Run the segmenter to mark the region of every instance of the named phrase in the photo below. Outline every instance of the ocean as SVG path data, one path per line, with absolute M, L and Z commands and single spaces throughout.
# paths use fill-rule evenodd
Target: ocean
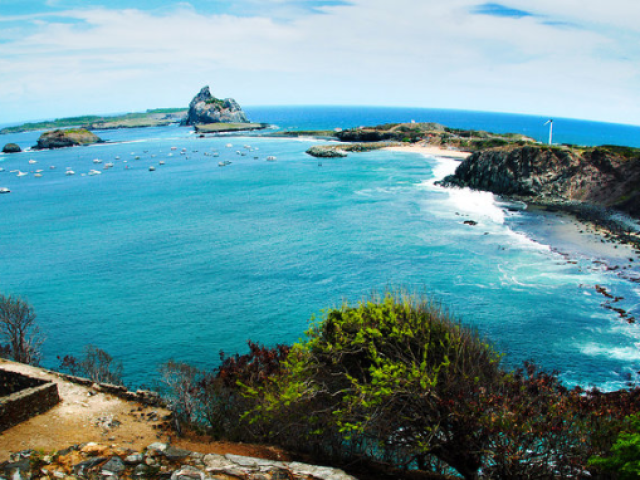
M 465 323 L 475 326 L 505 353 L 505 363 L 516 366 L 529 359 L 558 372 L 568 384 L 614 389 L 626 386 L 640 368 L 640 327 L 622 321 L 617 313 L 603 307 L 604 297 L 594 289 L 597 284 L 624 298 L 615 305 L 640 318 L 640 285 L 624 278 L 637 273 L 636 261 L 624 263 L 624 270 L 614 271 L 578 251 L 560 251 L 539 233 L 549 220 L 529 212 L 515 210 L 489 193 L 443 189 L 433 183 L 456 167 L 455 161 L 407 152 L 375 151 L 319 161 L 303 153 L 315 140 L 270 138 L 258 135 L 198 138 L 186 127 L 104 130 L 95 133 L 110 143 L 62 150 L 0 155 L 0 185 L 12 191 L 0 197 L 0 293 L 21 295 L 32 303 L 45 336 L 43 366 L 57 367 L 57 356 L 79 355 L 86 344 L 96 345 L 124 363 L 125 381 L 131 386 L 150 385 L 158 379 L 157 366 L 168 359 L 185 361 L 209 370 L 219 363 L 219 352 L 247 352 L 247 339 L 270 345 L 302 339 L 310 318 L 345 301 L 356 302 L 391 285 L 432 295 Z M 251 120 L 299 130 L 340 128 L 400 121 L 434 121 L 453 127 L 526 134 L 539 140 L 546 139 L 545 119 L 518 115 L 436 110 L 338 107 L 257 107 L 245 109 Z M 554 137 L 559 143 L 640 145 L 640 127 L 554 119 Z M 39 132 L 0 136 L 0 144 L 15 142 L 26 148 L 36 143 Z M 233 163 L 221 169 L 217 163 L 226 159 Z M 86 175 L 92 168 L 102 171 L 102 175 Z M 31 172 L 19 178 L 11 170 Z M 101 170 L 106 162 L 114 162 L 114 168 Z M 71 177 L 64 174 L 68 167 L 77 173 Z

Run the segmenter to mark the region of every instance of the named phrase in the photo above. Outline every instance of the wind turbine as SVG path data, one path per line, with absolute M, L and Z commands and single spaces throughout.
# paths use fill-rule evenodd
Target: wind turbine
M 549 124 L 549 139 L 548 144 L 551 145 L 552 145 L 552 135 L 553 125 L 553 121 L 554 120 L 550 119 L 548 121 L 543 124 L 545 125 Z

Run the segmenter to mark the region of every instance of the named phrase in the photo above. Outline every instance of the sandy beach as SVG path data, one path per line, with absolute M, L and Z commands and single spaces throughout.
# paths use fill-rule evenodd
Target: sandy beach
M 436 156 L 457 159 L 465 159 L 471 155 L 471 153 L 448 149 L 435 146 L 419 144 L 411 144 L 404 146 L 386 147 L 385 150 L 403 152 L 413 152 L 425 155 Z

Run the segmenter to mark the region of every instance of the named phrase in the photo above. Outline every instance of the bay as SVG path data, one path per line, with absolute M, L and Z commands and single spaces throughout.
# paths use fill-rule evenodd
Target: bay
M 615 313 L 605 309 L 594 285 L 603 285 L 624 298 L 619 306 L 638 316 L 640 295 L 637 285 L 577 254 L 574 264 L 545 244 L 531 240 L 540 220 L 530 213 L 508 211 L 492 195 L 480 192 L 452 191 L 433 186 L 433 180 L 452 164 L 413 153 L 378 151 L 319 161 L 303 153 L 313 142 L 308 140 L 226 136 L 201 139 L 184 128 L 169 127 L 96 132 L 110 143 L 88 147 L 0 156 L 0 184 L 13 192 L 0 198 L 0 292 L 25 296 L 34 305 L 46 336 L 44 365 L 57 366 L 56 355 L 79 354 L 88 342 L 104 349 L 124 363 L 127 382 L 133 385 L 149 384 L 157 378 L 157 364 L 172 358 L 210 369 L 218 363 L 218 352 L 245 352 L 247 338 L 269 345 L 301 339 L 311 316 L 346 299 L 353 303 L 390 285 L 428 292 L 494 341 L 512 366 L 531 359 L 550 369 L 559 369 L 567 383 L 617 388 L 634 377 L 640 363 L 638 326 L 622 322 Z M 454 127 L 500 131 L 489 119 L 456 111 L 460 125 L 437 118 L 420 118 L 414 110 L 388 111 L 347 108 L 326 109 L 260 107 L 246 110 L 253 121 L 270 121 L 282 128 L 330 128 L 398 121 L 438 121 Z M 505 131 L 516 131 L 532 119 L 486 114 L 505 123 Z M 32 146 L 37 133 L 0 136 L 0 144 L 13 140 Z M 606 138 L 623 141 L 635 127 L 619 126 Z M 15 169 L 26 171 L 42 169 L 43 178 L 10 174 Z M 85 173 L 112 161 L 115 167 L 93 177 Z M 64 174 L 67 166 L 77 172 L 73 177 Z M 224 168 L 217 165 L 223 159 L 233 162 Z M 462 222 L 470 219 L 479 223 L 472 227 Z

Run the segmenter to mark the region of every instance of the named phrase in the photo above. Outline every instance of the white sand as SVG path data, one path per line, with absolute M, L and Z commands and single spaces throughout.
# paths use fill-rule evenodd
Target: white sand
M 434 156 L 458 159 L 465 159 L 472 154 L 468 152 L 464 152 L 433 146 L 421 144 L 410 144 L 405 146 L 387 147 L 384 149 L 386 150 L 402 152 L 413 152 L 425 155 L 430 155 Z

